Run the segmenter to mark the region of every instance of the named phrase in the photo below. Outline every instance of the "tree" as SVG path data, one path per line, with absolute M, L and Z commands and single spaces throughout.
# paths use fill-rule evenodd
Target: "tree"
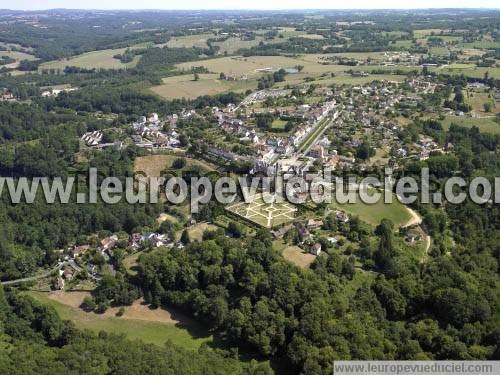
M 483 104 L 484 111 L 487 112 L 491 112 L 492 108 L 492 106 L 491 102 L 487 102 Z
M 172 164 L 172 167 L 175 169 L 181 169 L 185 167 L 187 163 L 185 158 L 176 158 Z
M 83 310 L 88 311 L 92 311 L 96 308 L 96 304 L 94 300 L 91 296 L 86 296 L 82 302 L 80 306 Z
M 185 245 L 189 244 L 191 241 L 190 242 L 190 237 L 189 233 L 187 229 L 184 229 L 181 235 L 180 242 Z
M 194 81 L 198 81 L 200 78 L 198 73 L 194 73 Z

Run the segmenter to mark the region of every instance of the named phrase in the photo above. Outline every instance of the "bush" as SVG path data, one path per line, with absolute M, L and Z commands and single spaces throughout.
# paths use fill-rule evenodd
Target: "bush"
M 94 310 L 96 308 L 96 304 L 94 300 L 91 296 L 86 296 L 82 302 L 82 303 L 80 306 L 82 309 L 89 312 Z

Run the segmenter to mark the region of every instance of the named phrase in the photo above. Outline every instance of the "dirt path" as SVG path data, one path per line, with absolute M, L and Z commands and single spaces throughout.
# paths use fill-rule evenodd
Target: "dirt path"
M 405 207 L 410 214 L 412 218 L 402 227 L 409 227 L 422 224 L 422 217 L 415 211 L 407 206 L 405 206 Z M 432 238 L 426 233 L 425 232 L 423 228 L 422 229 L 422 230 L 425 234 L 425 246 L 423 258 L 422 257 L 421 263 L 425 262 L 428 256 L 428 253 L 431 247 L 432 242 Z
M 408 227 L 416 225 L 420 225 L 422 223 L 422 219 L 420 215 L 415 211 L 407 206 L 405 206 L 406 210 L 408 211 L 411 216 L 410 220 L 402 227 Z

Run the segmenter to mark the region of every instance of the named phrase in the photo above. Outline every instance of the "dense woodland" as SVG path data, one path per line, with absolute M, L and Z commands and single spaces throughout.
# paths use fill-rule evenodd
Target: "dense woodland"
M 4 373 L 15 374 L 136 374 L 230 374 L 272 374 L 268 365 L 251 362 L 244 366 L 234 358 L 222 353 L 203 347 L 197 352 L 184 350 L 169 342 L 164 347 L 127 340 L 122 336 L 102 332 L 97 335 L 88 331 L 78 331 L 71 322 L 61 320 L 53 309 L 41 304 L 29 296 L 11 291 L 4 293 L 0 286 L 0 340 L 3 348 L 0 352 L 0 367 Z

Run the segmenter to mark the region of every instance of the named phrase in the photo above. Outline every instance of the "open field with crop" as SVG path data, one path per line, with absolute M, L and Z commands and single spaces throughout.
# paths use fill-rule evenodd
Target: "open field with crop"
M 195 81 L 192 74 L 164 78 L 162 84 L 151 88 L 152 91 L 166 99 L 184 98 L 191 99 L 204 95 L 213 95 L 230 91 L 238 92 L 256 88 L 258 83 L 254 80 L 249 80 L 227 81 L 219 79 L 219 74 L 199 74 L 199 80 Z
M 39 70 L 44 69 L 58 69 L 62 70 L 67 66 L 73 66 L 91 69 L 91 68 L 102 69 L 116 69 L 134 67 L 140 59 L 140 56 L 136 56 L 132 62 L 128 63 L 123 63 L 113 57 L 114 55 L 123 53 L 127 48 L 121 48 L 119 49 L 110 49 L 90 52 L 69 58 L 47 62 L 40 65 Z
M 145 342 L 163 346 L 167 339 L 184 348 L 196 350 L 204 343 L 213 340 L 200 325 L 191 319 L 177 312 L 160 309 L 153 310 L 137 301 L 134 305 L 126 308 L 125 314 L 121 317 L 115 317 L 116 309 L 110 309 L 102 315 L 91 312 L 86 312 L 78 307 L 87 293 L 83 292 L 29 292 L 29 294 L 40 301 L 55 308 L 62 319 L 73 321 L 79 329 L 89 329 L 95 332 L 104 331 L 117 334 L 124 334 L 130 339 L 139 339 Z

